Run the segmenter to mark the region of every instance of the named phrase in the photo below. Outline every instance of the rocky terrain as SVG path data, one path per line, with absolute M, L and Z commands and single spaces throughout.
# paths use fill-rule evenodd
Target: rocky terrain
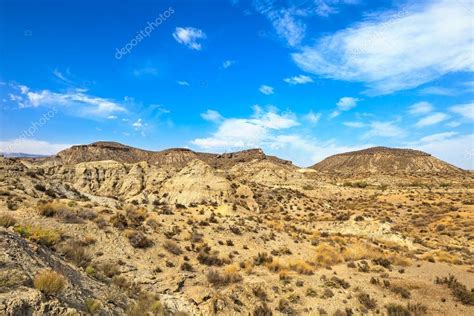
M 0 315 L 341 315 L 474 315 L 474 242 L 474 178 L 472 173 L 459 169 L 423 152 L 379 147 L 332 156 L 307 169 L 298 168 L 288 161 L 267 155 L 258 149 L 222 154 L 197 153 L 187 149 L 147 151 L 111 142 L 100 142 L 64 150 L 54 157 L 33 159 L 0 158 Z

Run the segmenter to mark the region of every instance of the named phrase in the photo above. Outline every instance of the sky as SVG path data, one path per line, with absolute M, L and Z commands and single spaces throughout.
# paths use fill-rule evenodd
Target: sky
M 0 0 L 0 152 L 52 154 L 75 144 L 85 144 L 97 141 L 114 141 L 149 150 L 182 147 L 205 152 L 227 152 L 259 147 L 269 154 L 291 160 L 300 167 L 309 166 L 333 154 L 375 146 L 384 146 L 419 149 L 465 169 L 474 169 L 474 0 L 403 1 L 399 0 L 300 0 L 102 1 Z

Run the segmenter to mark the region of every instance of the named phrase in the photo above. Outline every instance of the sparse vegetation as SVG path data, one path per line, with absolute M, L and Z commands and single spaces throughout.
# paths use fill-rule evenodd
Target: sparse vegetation
M 57 295 L 61 293 L 64 289 L 66 285 L 66 279 L 60 274 L 52 270 L 44 270 L 37 273 L 34 279 L 34 287 L 39 290 L 46 295 Z

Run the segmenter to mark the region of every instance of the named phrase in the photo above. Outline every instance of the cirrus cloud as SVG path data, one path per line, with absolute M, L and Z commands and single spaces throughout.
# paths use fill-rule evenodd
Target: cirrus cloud
M 365 83 L 368 88 L 366 94 L 380 95 L 413 88 L 436 79 L 448 73 L 465 71 L 470 72 L 474 71 L 474 63 L 472 57 L 472 48 L 474 44 L 474 34 L 472 30 L 472 11 L 465 8 L 459 1 L 439 0 L 403 8 L 397 12 L 383 12 L 369 16 L 364 21 L 330 35 L 321 38 L 312 46 L 306 46 L 292 55 L 294 61 L 301 69 L 327 78 Z

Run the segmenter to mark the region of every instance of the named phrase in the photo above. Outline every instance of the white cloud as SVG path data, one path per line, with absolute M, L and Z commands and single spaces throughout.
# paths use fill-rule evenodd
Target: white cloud
M 338 109 L 342 111 L 346 111 L 351 109 L 355 107 L 356 106 L 359 99 L 351 97 L 342 97 L 337 103 Z
M 101 117 L 105 118 L 116 113 L 123 112 L 121 113 L 127 112 L 124 102 L 120 103 L 112 100 L 86 94 L 84 89 L 76 89 L 61 93 L 48 90 L 32 91 L 28 87 L 22 86 L 13 86 L 16 90 L 20 90 L 17 98 L 22 97 L 23 100 L 16 102 L 20 108 L 37 107 L 62 107 L 82 116 L 91 117 Z
M 287 83 L 288 83 L 292 85 L 304 84 L 313 82 L 312 78 L 308 76 L 303 75 L 299 75 L 297 76 L 286 78 L 283 80 Z
M 50 143 L 46 141 L 39 140 L 26 138 L 11 139 L 13 140 L 0 141 L 0 152 L 11 153 L 24 153 L 42 155 L 52 155 L 64 149 L 68 148 L 72 146 L 72 144 L 58 144 Z
M 236 63 L 236 61 L 232 60 L 226 60 L 222 63 L 222 67 L 225 69 L 229 68 L 230 67 Z
M 132 125 L 135 129 L 139 129 L 143 126 L 143 122 L 141 118 L 139 118 L 139 119 L 132 124 Z
M 319 121 L 322 115 L 321 113 L 315 113 L 311 111 L 305 115 L 304 118 L 306 120 L 312 124 L 317 124 Z
M 66 75 L 62 73 L 62 72 L 57 69 L 54 69 L 53 71 L 53 75 L 57 78 L 63 82 L 68 84 L 71 85 L 75 85 L 75 83 L 73 80 L 69 79 L 69 76 L 73 76 L 72 75 L 69 70 L 69 69 L 65 72 L 67 73 Z
M 449 108 L 450 111 L 460 115 L 469 120 L 474 120 L 474 103 L 468 103 L 466 104 L 461 104 L 453 106 Z
M 429 113 L 433 111 L 433 106 L 428 102 L 423 101 L 414 104 L 410 106 L 408 112 L 413 115 L 420 115 Z
M 452 96 L 456 94 L 456 93 L 453 89 L 441 87 L 431 86 L 432 87 L 427 87 L 420 90 L 419 93 L 423 95 L 433 95 L 448 96 Z
M 452 121 L 445 124 L 448 127 L 454 128 L 460 126 L 461 124 L 461 122 L 456 121 Z
M 206 120 L 212 122 L 218 122 L 222 120 L 223 118 L 219 112 L 212 110 L 208 109 L 207 111 L 201 114 L 201 117 Z
M 453 137 L 446 137 L 443 139 L 435 139 L 430 142 L 426 141 L 416 145 L 412 146 L 415 149 L 421 150 L 429 153 L 438 158 L 465 169 L 474 170 L 474 150 L 473 146 L 474 142 L 474 134 L 470 134 L 468 135 L 460 135 Z
M 255 105 L 253 115 L 248 118 L 224 118 L 220 121 L 216 131 L 210 137 L 193 139 L 191 143 L 202 150 L 219 151 L 232 151 L 255 147 L 263 148 L 267 154 L 271 154 L 291 160 L 296 164 L 300 166 L 309 166 L 333 154 L 370 147 L 370 144 L 354 146 L 341 146 L 336 144 L 333 140 L 322 142 L 316 139 L 296 133 L 294 129 L 300 125 L 295 115 L 291 113 L 282 113 L 275 109 L 271 109 L 266 111 Z M 308 114 L 302 118 L 308 120 Z M 315 118 L 319 115 L 313 113 Z
M 466 9 L 460 2 L 445 0 L 439 0 L 403 8 L 398 12 L 383 12 L 371 15 L 362 22 L 319 39 L 314 46 L 307 46 L 292 55 L 293 59 L 301 69 L 332 79 L 362 82 L 367 85 L 369 94 L 388 94 L 396 91 L 413 88 L 436 79 L 451 72 L 474 71 L 472 52 L 474 37 L 472 30 L 472 11 Z
M 364 139 L 375 137 L 380 137 L 395 138 L 404 137 L 406 134 L 405 130 L 404 130 L 397 125 L 396 126 L 396 122 L 390 121 L 385 122 L 379 121 L 372 121 L 368 126 L 370 127 L 369 131 L 365 133 L 362 137 Z
M 285 40 L 291 46 L 296 46 L 301 42 L 305 35 L 306 25 L 298 19 L 298 15 L 302 12 L 291 7 L 278 7 L 272 1 L 256 0 L 254 4 L 256 11 L 265 16 L 272 24 L 277 34 Z
M 437 112 L 420 119 L 415 125 L 415 127 L 420 128 L 429 126 L 437 124 L 446 120 L 450 118 L 447 114 L 439 112 Z
M 178 84 L 182 86 L 190 86 L 190 84 L 186 81 L 177 81 L 177 85 Z
M 274 94 L 274 88 L 270 86 L 266 85 L 261 85 L 259 89 L 260 92 L 266 95 L 269 95 Z
M 173 36 L 177 42 L 183 44 L 189 48 L 195 50 L 202 50 L 202 45 L 197 41 L 200 39 L 206 39 L 206 34 L 201 30 L 196 28 L 190 27 L 176 27 L 175 31 L 173 34 Z
M 360 100 L 360 99 L 352 97 L 343 97 L 335 104 L 337 105 L 337 109 L 331 113 L 330 117 L 332 118 L 336 117 L 341 114 L 341 112 L 350 110 L 351 109 L 357 106 L 357 104 Z
M 367 126 L 368 125 L 362 122 L 343 122 L 343 126 L 344 125 L 348 127 L 355 128 L 362 128 Z
M 257 12 L 265 16 L 270 21 L 278 36 L 284 39 L 289 46 L 295 47 L 299 46 L 305 36 L 307 27 L 303 19 L 313 16 L 322 16 L 326 17 L 331 14 L 338 12 L 337 6 L 347 4 L 357 4 L 360 0 L 327 0 L 301 1 L 301 3 L 289 1 L 257 0 L 253 0 L 254 6 Z
M 421 143 L 426 143 L 443 141 L 459 134 L 456 132 L 442 132 L 444 133 L 439 133 L 423 137 L 420 140 Z
M 133 74 L 135 77 L 154 76 L 158 75 L 159 72 L 157 68 L 153 67 L 142 67 L 144 68 L 140 68 L 133 70 Z
M 229 118 L 221 119 L 217 131 L 211 137 L 205 138 L 199 138 L 192 141 L 192 143 L 202 148 L 233 148 L 260 147 L 263 143 L 268 142 L 273 138 L 272 133 L 275 131 L 284 130 L 299 125 L 296 119 L 292 113 L 278 113 L 274 110 L 268 111 L 264 111 L 258 107 L 254 107 L 254 115 L 250 118 Z
M 106 118 L 108 119 L 112 119 L 110 120 L 117 119 L 117 116 L 113 115 L 110 115 Z

